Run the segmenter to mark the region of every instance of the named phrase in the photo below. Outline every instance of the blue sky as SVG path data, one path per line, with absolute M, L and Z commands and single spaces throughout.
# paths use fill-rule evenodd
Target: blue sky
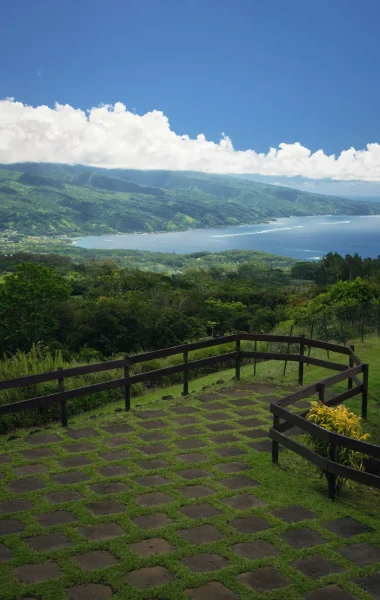
M 0 100 L 11 97 L 24 105 L 54 107 L 55 103 L 85 110 L 104 104 L 123 103 L 128 111 L 141 115 L 160 110 L 169 121 L 171 131 L 194 138 L 202 133 L 208 141 L 218 144 L 223 132 L 231 139 L 234 149 L 265 153 L 283 143 L 291 145 L 298 143 L 313 153 L 321 148 L 326 155 L 339 154 L 353 146 L 358 150 L 380 142 L 379 112 L 380 94 L 378 26 L 380 21 L 380 0 L 202 0 L 112 0 L 107 3 L 97 0 L 35 0 L 21 0 L 2 4 L 0 29 Z M 24 158 L 23 152 L 7 147 L 8 155 Z M 300 167 L 298 175 L 307 177 L 315 172 Z M 99 161 L 113 166 L 118 160 L 103 158 Z M 366 179 L 366 165 L 358 174 L 361 181 Z M 342 173 L 350 177 L 344 169 L 338 169 L 335 179 Z M 3 127 L 10 125 L 8 112 L 7 121 L 3 117 Z M 279 168 L 278 178 L 288 174 Z M 265 167 L 260 167 L 262 177 L 267 175 Z M 373 168 L 373 156 L 366 164 Z M 370 176 L 372 189 L 377 180 Z M 187 162 L 183 157 L 181 163 L 187 169 Z M 21 114 L 13 118 L 23 121 Z M 167 168 L 174 168 L 169 159 Z M 327 168 L 327 180 L 332 175 Z

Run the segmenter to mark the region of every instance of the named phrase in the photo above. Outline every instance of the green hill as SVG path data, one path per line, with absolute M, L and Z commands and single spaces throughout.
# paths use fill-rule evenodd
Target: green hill
M 380 214 L 380 205 L 309 193 L 290 188 L 253 182 L 233 177 L 189 172 L 120 170 L 41 163 L 0 165 L 0 230 L 12 229 L 26 235 L 95 234 L 142 231 L 146 232 L 182 230 L 200 227 L 228 226 L 256 222 L 293 215 L 332 214 Z

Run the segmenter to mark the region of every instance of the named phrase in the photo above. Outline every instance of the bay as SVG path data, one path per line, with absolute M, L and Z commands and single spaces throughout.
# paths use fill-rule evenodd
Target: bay
M 201 251 L 218 252 L 228 250 L 259 250 L 302 260 L 317 260 L 330 251 L 339 253 L 343 255 L 357 253 L 363 257 L 377 257 L 380 253 L 380 215 L 362 216 L 329 215 L 327 216 L 295 217 L 283 218 L 273 222 L 256 225 L 247 225 L 231 227 L 200 229 L 169 233 L 112 235 L 84 237 L 72 243 L 81 247 L 91 249 L 129 249 L 186 254 Z

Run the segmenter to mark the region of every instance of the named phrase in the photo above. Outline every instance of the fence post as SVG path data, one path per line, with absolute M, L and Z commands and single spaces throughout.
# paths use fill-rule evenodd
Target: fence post
M 286 372 L 287 364 L 288 361 L 286 360 L 285 359 L 284 364 L 283 376 L 285 376 Z M 289 339 L 287 347 L 287 352 L 289 355 L 290 351 L 290 346 L 291 344 L 290 339 Z M 289 338 L 290 336 L 291 338 L 293 331 L 293 324 L 290 328 Z
M 276 464 L 278 463 L 279 445 L 277 441 L 273 440 L 272 441 L 272 463 Z M 279 423 L 280 420 L 278 416 L 274 414 L 273 417 L 273 424 L 272 428 L 277 431 Z
M 317 383 L 318 387 L 319 401 L 323 403 L 325 402 L 325 397 L 326 387 L 324 383 Z
M 256 376 L 256 368 L 257 360 L 255 357 L 254 362 L 254 376 Z M 254 352 L 257 352 L 257 340 L 255 340 L 254 347 Z
M 184 368 L 183 387 L 183 395 L 186 396 L 188 395 L 188 370 L 187 366 L 188 362 L 188 351 L 184 351 L 183 354 L 183 361 L 185 366 Z
M 67 427 L 67 418 L 66 405 L 66 401 L 64 400 L 60 400 L 60 412 L 61 422 L 63 427 Z M 64 392 L 64 378 L 59 376 L 58 381 L 58 389 L 59 393 Z M 58 367 L 57 371 L 62 371 L 63 369 L 62 367 Z
M 335 499 L 336 491 L 336 474 L 328 472 L 327 476 L 328 482 L 328 498 L 333 500 Z M 336 462 L 337 458 L 337 448 L 335 444 L 330 443 L 329 448 L 329 460 L 332 462 Z
M 369 365 L 367 364 L 363 364 L 362 366 L 363 378 L 363 382 L 362 403 L 362 417 L 363 419 L 367 419 L 367 415 L 368 393 L 369 371 Z
M 354 362 L 352 357 L 350 354 L 349 359 L 349 369 L 353 368 L 354 366 Z M 348 389 L 352 389 L 353 385 L 353 380 L 352 378 L 348 378 Z M 350 349 L 353 353 L 354 352 L 355 346 L 354 345 L 350 345 Z
M 129 411 L 130 409 L 131 391 L 131 387 L 129 383 L 126 383 L 125 386 L 124 391 L 125 407 L 125 411 Z M 129 378 L 130 373 L 129 364 L 129 358 L 126 354 L 124 357 L 125 363 L 124 372 L 124 377 L 125 379 Z
M 306 336 L 302 335 L 301 336 L 300 347 L 300 351 L 299 368 L 298 381 L 299 385 L 303 385 L 303 378 L 304 366 L 303 359 L 305 346 L 303 338 Z
M 235 379 L 236 381 L 240 381 L 240 339 L 236 340 L 236 352 L 235 371 Z

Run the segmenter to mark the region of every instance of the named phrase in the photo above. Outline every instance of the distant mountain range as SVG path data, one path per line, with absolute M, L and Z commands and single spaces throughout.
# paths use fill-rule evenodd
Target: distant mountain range
M 123 170 L 41 163 L 0 165 L 0 230 L 12 229 L 27 235 L 77 235 L 137 232 L 169 231 L 253 223 L 280 217 L 327 214 L 365 215 L 380 214 L 380 204 L 344 199 L 337 197 L 304 192 L 296 189 L 254 182 L 235 177 L 189 172 Z

